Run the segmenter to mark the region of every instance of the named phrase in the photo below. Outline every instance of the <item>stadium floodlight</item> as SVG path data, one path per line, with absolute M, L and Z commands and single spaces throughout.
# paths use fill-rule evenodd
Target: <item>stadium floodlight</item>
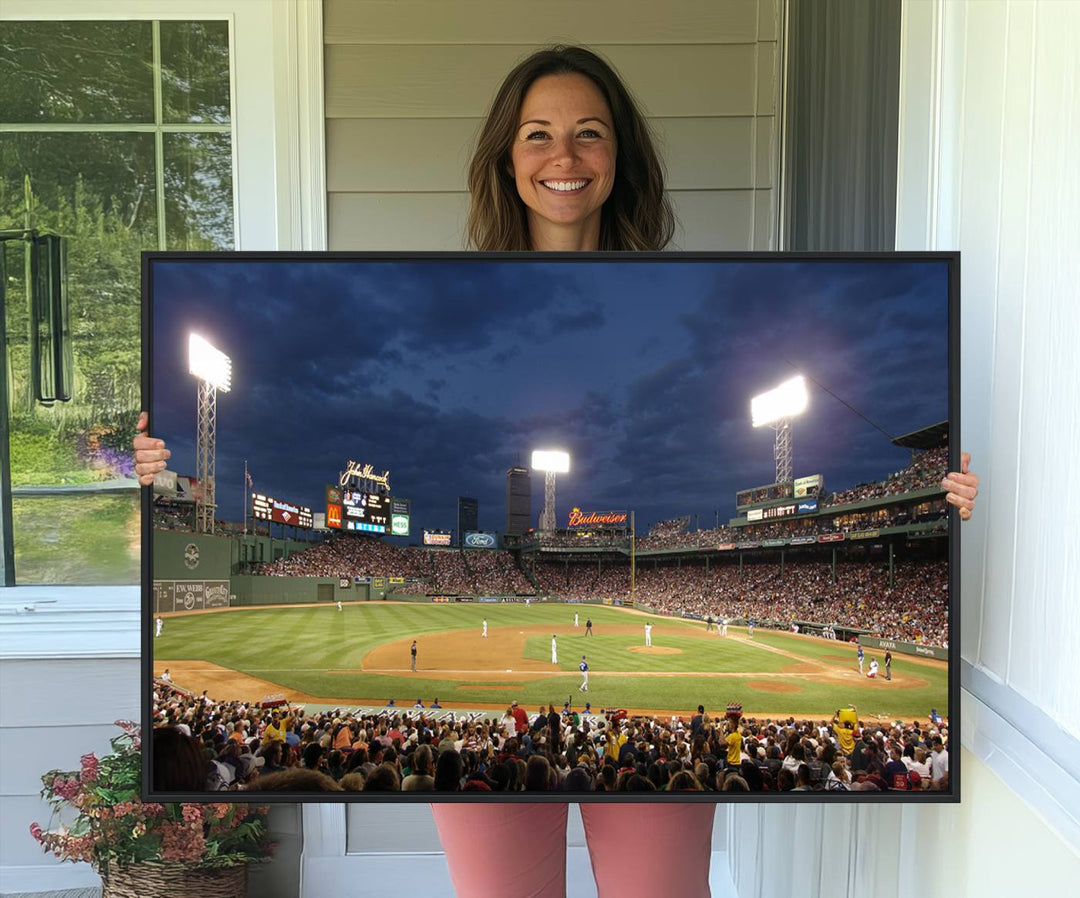
M 764 393 L 752 398 L 751 403 L 752 425 L 756 427 L 775 423 L 785 418 L 790 418 L 802 413 L 808 406 L 808 395 L 804 377 L 799 375 Z
M 808 394 L 804 377 L 799 375 L 784 382 L 774 389 L 752 398 L 751 403 L 752 426 L 757 427 L 768 425 L 775 427 L 774 457 L 777 483 L 791 482 L 792 476 L 791 418 L 805 411 L 808 405 Z
M 569 456 L 567 452 L 551 450 L 540 450 L 532 452 L 531 467 L 536 470 L 557 473 L 567 473 L 569 469 Z
M 545 472 L 545 502 L 540 521 L 540 531 L 549 532 L 556 530 L 555 497 L 555 478 L 557 473 L 567 473 L 569 469 L 569 456 L 566 452 L 555 450 L 537 450 L 532 453 L 531 461 L 533 469 Z
M 189 373 L 210 384 L 216 389 L 227 392 L 231 389 L 231 359 L 203 338 L 193 333 L 189 337 Z
M 189 372 L 198 379 L 198 395 L 196 476 L 201 488 L 196 494 L 196 528 L 198 532 L 213 533 L 216 505 L 216 391 L 228 392 L 231 387 L 231 359 L 197 334 L 191 333 L 189 337 Z

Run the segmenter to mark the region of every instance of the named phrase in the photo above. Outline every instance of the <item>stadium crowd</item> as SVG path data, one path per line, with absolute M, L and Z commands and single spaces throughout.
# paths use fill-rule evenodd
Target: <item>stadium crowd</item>
M 908 724 L 859 721 L 855 709 L 839 709 L 831 721 L 743 719 L 738 711 L 710 716 L 702 705 L 689 717 L 640 716 L 544 706 L 529 714 L 515 702 L 500 718 L 425 709 L 363 713 L 340 709 L 306 712 L 303 707 L 268 708 L 237 702 L 219 702 L 158 680 L 154 688 L 153 770 L 155 790 L 550 792 L 623 791 L 904 791 L 948 789 L 948 725 L 941 718 Z

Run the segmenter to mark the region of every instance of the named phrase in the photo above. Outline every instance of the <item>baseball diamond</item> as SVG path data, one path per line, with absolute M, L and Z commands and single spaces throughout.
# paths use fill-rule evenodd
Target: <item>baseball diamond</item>
M 864 715 L 881 719 L 926 718 L 931 707 L 948 716 L 946 661 L 894 654 L 891 680 L 860 677 L 853 644 L 758 627 L 750 639 L 745 627 L 732 625 L 726 638 L 707 631 L 705 622 L 650 614 L 636 609 L 597 605 L 573 606 L 550 600 L 527 607 L 520 604 L 442 604 L 388 601 L 332 603 L 246 607 L 165 614 L 169 621 L 155 646 L 154 673 L 169 668 L 174 683 L 196 693 L 206 690 L 218 700 L 260 701 L 265 695 L 281 693 L 292 703 L 376 705 L 437 697 L 445 708 L 504 709 L 514 699 L 530 707 L 578 695 L 580 657 L 587 652 L 589 663 L 589 698 L 594 708 L 623 708 L 635 713 L 690 715 L 701 702 L 714 707 L 738 701 L 750 715 L 829 717 L 837 707 L 856 704 Z M 592 617 L 593 636 L 572 625 L 575 610 Z M 642 645 L 642 622 L 652 622 L 652 647 Z M 551 664 L 551 634 L 559 637 L 559 664 Z M 417 640 L 417 672 L 410 671 L 410 645 Z M 481 621 L 488 620 L 488 637 L 482 637 Z M 868 658 L 885 652 L 868 648 Z

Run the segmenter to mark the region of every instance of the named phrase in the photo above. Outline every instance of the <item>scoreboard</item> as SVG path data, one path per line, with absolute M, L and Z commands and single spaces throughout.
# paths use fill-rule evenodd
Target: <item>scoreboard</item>
M 309 529 L 313 527 L 313 518 L 311 509 L 261 494 L 253 493 L 252 498 L 253 517 L 258 520 L 264 520 L 282 524 L 301 527 Z
M 378 533 L 385 533 L 389 530 L 390 497 L 384 494 L 345 490 L 342 495 L 342 509 L 343 513 L 342 524 L 344 530 Z

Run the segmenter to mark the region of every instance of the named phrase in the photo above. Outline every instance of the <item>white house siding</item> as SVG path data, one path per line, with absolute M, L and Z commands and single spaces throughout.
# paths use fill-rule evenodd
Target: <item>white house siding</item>
M 477 131 L 497 86 L 512 66 L 537 47 L 559 42 L 588 44 L 612 61 L 646 109 L 668 168 L 668 184 L 679 221 L 675 247 L 690 250 L 776 249 L 776 182 L 779 92 L 779 0 L 716 3 L 705 0 L 678 0 L 663 4 L 626 0 L 583 3 L 566 0 L 539 5 L 521 0 L 326 0 L 324 7 L 328 248 L 338 250 L 462 250 L 467 202 L 464 177 Z
M 736 808 L 732 815 L 728 848 L 740 897 L 800 896 L 1006 895 L 1020 891 L 1073 890 L 1080 874 L 1080 779 L 1076 767 L 1080 713 L 1075 667 L 1080 645 L 1075 586 L 1080 563 L 1076 452 L 1080 429 L 1080 364 L 1075 348 L 1080 322 L 1076 293 L 1080 266 L 1074 243 L 1080 230 L 1080 5 L 1070 0 L 904 0 L 896 235 L 899 250 L 961 250 L 961 435 L 983 484 L 976 514 L 962 529 L 961 652 L 964 684 L 960 741 L 949 754 L 962 762 L 962 805 L 932 807 Z

